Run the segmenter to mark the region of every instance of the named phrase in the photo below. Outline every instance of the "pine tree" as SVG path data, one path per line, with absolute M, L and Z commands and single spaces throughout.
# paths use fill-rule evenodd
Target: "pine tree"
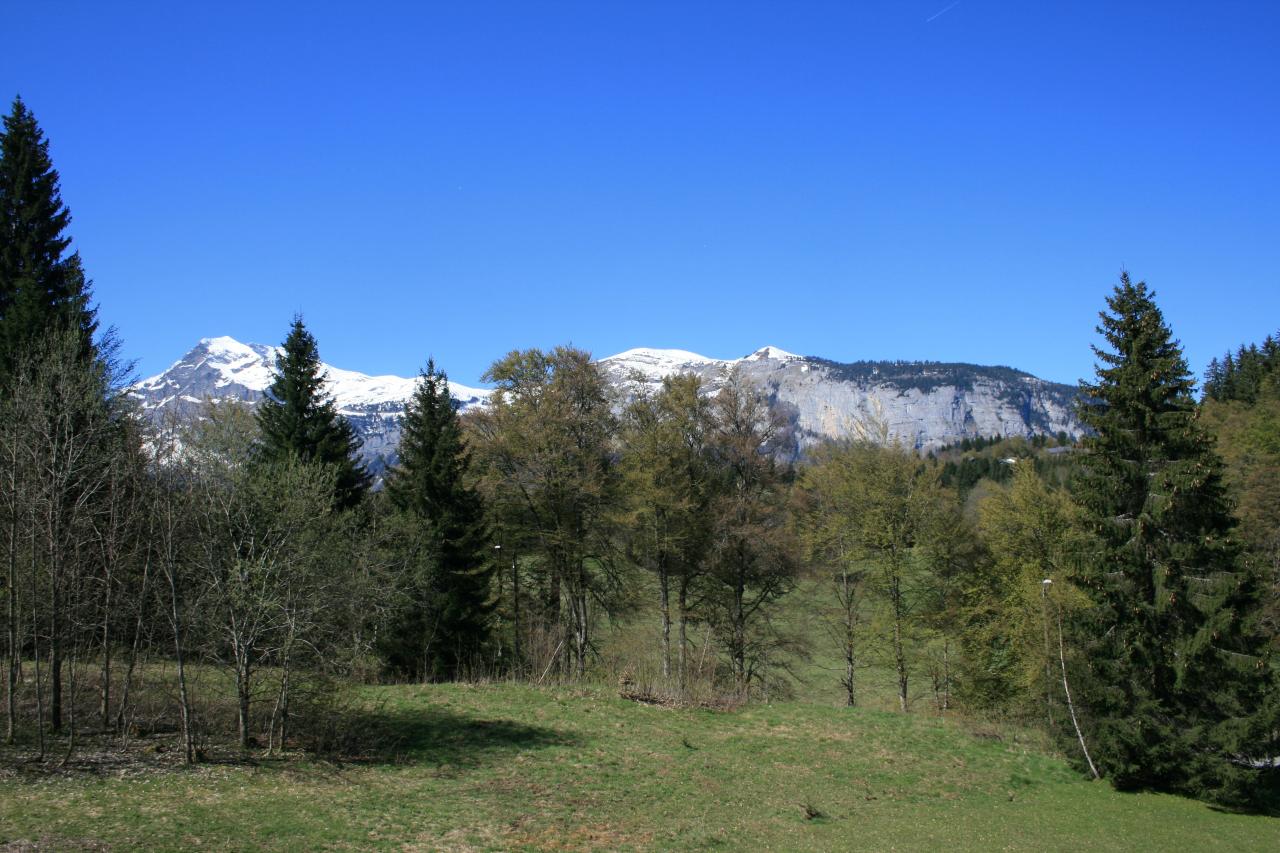
M 93 336 L 97 326 L 88 283 L 85 278 L 78 253 L 64 256 L 72 241 L 63 234 L 72 219 L 60 196 L 59 177 L 50 160 L 46 138 L 20 97 L 15 99 L 10 114 L 4 117 L 0 145 L 0 388 L 11 371 L 16 358 L 51 331 L 75 330 L 81 339 L 82 361 L 87 364 L 94 359 Z
M 1102 770 L 1119 788 L 1155 788 L 1225 799 L 1238 795 L 1249 772 L 1231 759 L 1264 746 L 1257 712 L 1268 684 L 1256 622 L 1260 587 L 1243 565 L 1229 531 L 1233 522 L 1222 479 L 1222 464 L 1197 420 L 1193 381 L 1182 353 L 1145 283 L 1132 284 L 1125 273 L 1110 298 L 1099 329 L 1110 349 L 1095 348 L 1097 383 L 1083 383 L 1081 417 L 1095 434 L 1085 439 L 1084 471 L 1077 492 L 1100 544 L 1082 569 L 1081 584 L 1093 602 L 1076 627 L 1089 669 L 1084 683 L 1091 730 L 1087 733 Z
M 466 481 L 470 459 L 446 376 L 430 360 L 406 409 L 399 449 L 399 463 L 388 478 L 387 489 L 394 506 L 413 517 L 425 537 L 428 571 L 409 590 L 409 604 L 383 647 L 394 668 L 426 675 L 435 672 L 455 678 L 477 659 L 488 638 L 493 602 L 491 591 L 494 566 L 489 557 L 489 541 L 482 503 L 476 491 Z
M 277 375 L 257 413 L 262 435 L 260 456 L 263 461 L 279 461 L 293 455 L 303 462 L 336 467 L 335 505 L 342 510 L 357 505 L 369 486 L 371 477 L 355 457 L 362 443 L 348 421 L 338 413 L 333 401 L 324 392 L 324 377 L 315 338 L 307 331 L 300 316 L 295 318 L 277 361 Z

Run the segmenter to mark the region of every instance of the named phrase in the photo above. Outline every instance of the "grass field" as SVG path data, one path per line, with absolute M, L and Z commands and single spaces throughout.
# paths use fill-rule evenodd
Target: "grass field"
M 394 756 L 377 762 L 337 764 L 300 758 L 128 774 L 0 780 L 0 842 L 18 849 L 25 843 L 56 849 L 183 848 L 507 850 L 648 849 L 847 850 L 851 849 L 1280 850 L 1280 819 L 1223 813 L 1193 801 L 1156 794 L 1125 795 L 1080 778 L 1066 764 L 1015 733 L 930 717 L 795 702 L 723 712 L 646 706 L 597 690 L 494 684 L 384 687 L 368 690 L 380 716 L 402 738 Z

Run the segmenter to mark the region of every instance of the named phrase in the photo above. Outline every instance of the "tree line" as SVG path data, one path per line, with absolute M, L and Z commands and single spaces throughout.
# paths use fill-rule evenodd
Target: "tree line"
M 425 681 L 474 677 L 581 680 L 600 676 L 601 635 L 618 622 L 652 619 L 642 658 L 656 661 L 657 674 L 639 688 L 680 700 L 708 688 L 744 701 L 782 695 L 797 661 L 823 641 L 839 654 L 845 704 L 858 704 L 871 661 L 889 672 L 901 712 L 927 697 L 933 712 L 1017 713 L 1040 721 L 1085 770 L 1123 787 L 1157 788 L 1240 802 L 1255 792 L 1263 761 L 1278 753 L 1271 604 L 1276 575 L 1235 515 L 1241 481 L 1217 454 L 1185 361 L 1147 286 L 1122 276 L 1102 311 L 1096 380 L 1082 388 L 1081 416 L 1091 432 L 1074 452 L 1040 465 L 1047 441 L 1032 441 L 1008 463 L 985 438 L 968 445 L 993 461 L 983 470 L 890 444 L 886 426 L 868 420 L 852 438 L 798 451 L 796 435 L 764 391 L 735 373 L 714 390 L 688 375 L 614 391 L 586 352 L 570 347 L 510 352 L 484 374 L 494 391 L 488 404 L 461 416 L 443 371 L 429 359 L 406 410 L 399 456 L 379 489 L 358 460 L 359 440 L 327 394 L 316 341 L 298 316 L 286 335 L 273 384 L 257 410 L 211 403 L 194 423 L 155 423 L 141 416 L 124 386 L 112 335 L 98 333 L 89 284 L 64 232 L 70 222 L 42 134 L 24 103 L 15 101 L 0 146 L 0 514 L 5 533 L 6 738 L 44 758 L 54 747 L 69 756 L 83 733 L 127 735 L 171 721 L 191 762 L 222 737 L 244 750 L 330 742 L 343 736 L 334 687 L 368 679 Z M 781 606 L 801 582 L 822 587 L 828 638 L 799 637 Z

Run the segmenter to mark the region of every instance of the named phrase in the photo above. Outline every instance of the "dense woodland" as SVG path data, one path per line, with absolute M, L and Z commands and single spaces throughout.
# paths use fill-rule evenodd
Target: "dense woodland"
M 1258 796 L 1264 764 L 1280 753 L 1273 654 L 1280 625 L 1280 393 L 1274 339 L 1211 365 L 1203 398 L 1150 289 L 1122 275 L 1101 313 L 1097 377 L 1081 390 L 1087 437 L 979 438 L 925 457 L 889 443 L 883 424 L 863 423 L 857 436 L 796 456 L 794 435 L 763 392 L 738 376 L 713 396 L 692 376 L 670 376 L 658 389 L 615 396 L 587 353 L 570 347 L 509 352 L 484 375 L 496 390 L 489 405 L 460 418 L 443 371 L 429 360 L 407 410 L 398 464 L 376 485 L 356 461 L 357 438 L 326 396 L 317 343 L 299 316 L 288 330 L 269 399 L 255 411 L 212 403 L 194 423 L 150 423 L 131 402 L 119 364 L 124 345 L 98 327 L 89 284 L 67 234 L 70 219 L 41 129 L 20 99 L 5 118 L 0 161 L 0 473 L 5 650 L 5 760 L 64 761 L 86 737 L 129 738 L 168 726 L 189 763 L 217 750 L 341 749 L 351 737 L 344 686 L 376 680 L 618 680 L 625 694 L 666 701 L 764 701 L 787 694 L 795 662 L 825 642 L 840 653 L 842 696 L 855 706 L 870 665 L 892 672 L 901 712 L 1011 716 L 1044 727 L 1083 771 L 1125 788 L 1154 788 L 1242 804 Z M 800 637 L 777 617 L 780 602 L 804 579 L 825 589 L 827 634 Z M 648 643 L 621 662 L 600 655 L 601 633 L 624 621 L 648 625 Z

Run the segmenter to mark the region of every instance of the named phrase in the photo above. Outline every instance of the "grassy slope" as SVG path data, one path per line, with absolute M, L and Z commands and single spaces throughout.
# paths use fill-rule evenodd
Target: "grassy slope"
M 0 781 L 0 842 L 44 840 L 60 848 L 76 840 L 175 850 L 201 843 L 219 848 L 624 849 L 968 849 L 1275 849 L 1280 842 L 1280 820 L 1218 813 L 1199 803 L 1167 796 L 1117 794 L 1104 784 L 1084 782 L 1061 761 L 1013 741 L 975 738 L 958 723 L 870 710 L 847 710 L 800 703 L 750 707 L 735 713 L 662 709 L 624 701 L 606 693 L 513 685 L 380 688 L 372 691 L 405 734 L 402 760 L 389 764 L 336 766 L 298 761 L 254 767 L 208 767 L 134 779 L 61 779 L 42 783 Z M 824 815 L 807 820 L 805 804 Z

